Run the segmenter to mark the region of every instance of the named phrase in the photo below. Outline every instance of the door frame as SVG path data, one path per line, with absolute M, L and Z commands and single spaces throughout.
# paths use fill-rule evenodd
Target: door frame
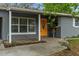
M 1 30 L 0 35 L 1 33 L 0 38 L 1 40 L 2 38 L 2 31 L 3 23 L 3 19 L 4 18 L 0 17 L 1 22 L 0 26 L 1 24 L 0 32 Z

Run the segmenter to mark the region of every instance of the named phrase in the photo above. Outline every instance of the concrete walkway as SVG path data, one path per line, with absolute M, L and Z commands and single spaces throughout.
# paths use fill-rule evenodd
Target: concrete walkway
M 49 38 L 51 39 L 47 38 L 42 40 L 46 40 L 48 42 L 46 43 L 41 43 L 28 45 L 19 46 L 8 48 L 0 49 L 0 55 L 3 56 L 44 56 L 49 55 L 56 52 L 60 51 L 64 49 L 65 49 L 67 48 L 62 46 L 58 43 L 59 39 L 55 39 Z

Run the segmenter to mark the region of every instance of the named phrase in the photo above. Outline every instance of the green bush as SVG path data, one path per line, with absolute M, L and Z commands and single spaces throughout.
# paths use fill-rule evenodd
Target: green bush
M 79 38 L 79 35 L 76 36 L 68 37 L 65 38 Z

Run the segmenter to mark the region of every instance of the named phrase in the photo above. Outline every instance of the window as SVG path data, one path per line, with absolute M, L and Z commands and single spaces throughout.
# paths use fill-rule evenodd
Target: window
M 35 25 L 34 24 L 34 19 L 30 20 L 32 19 L 28 19 L 29 23 L 28 28 L 29 28 L 29 32 L 33 32 L 34 30 Z
M 12 33 L 28 33 L 35 32 L 35 19 L 34 18 L 30 18 L 18 17 L 13 17 L 12 20 Z
M 12 18 L 12 32 L 18 32 L 18 18 Z
M 12 25 L 12 32 L 18 32 L 18 26 L 14 25 Z
M 20 19 L 20 24 L 23 25 L 27 25 L 27 19 L 23 18 L 25 19 L 21 18 Z
M 18 18 L 12 18 L 12 24 L 18 24 Z
M 79 27 L 79 18 L 73 18 L 73 26 L 75 27 Z
M 20 19 L 20 32 L 27 32 L 27 19 L 23 18 L 25 19 L 21 18 Z

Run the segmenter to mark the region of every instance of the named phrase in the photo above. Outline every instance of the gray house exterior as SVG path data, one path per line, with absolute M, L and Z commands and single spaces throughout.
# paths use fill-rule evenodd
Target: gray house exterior
M 1 16 L 0 20 L 2 20 L 2 23 L 1 22 L 0 25 L 2 24 L 1 28 L 0 27 L 1 31 L 0 34 L 1 32 L 1 39 L 7 39 L 7 37 L 9 33 L 9 25 L 8 27 L 9 23 L 9 22 L 8 18 L 9 20 L 9 15 L 7 11 L 0 11 L 0 18 Z
M 47 33 L 51 31 L 49 30 L 48 32 L 47 21 L 46 24 L 44 20 L 44 24 L 45 23 L 44 25 L 46 26 L 46 29 L 43 30 L 42 28 L 42 31 L 45 31 L 43 32 L 41 32 L 41 29 L 42 22 L 40 22 L 41 19 L 45 20 L 46 18 L 47 20 L 47 16 L 45 16 L 43 11 L 32 10 L 28 9 L 16 8 L 0 8 L 0 39 L 5 40 L 9 40 L 10 44 L 12 40 L 17 39 L 36 39 L 34 38 L 41 40 L 42 35 L 43 36 L 45 36 L 49 37 L 50 33 Z M 66 14 L 58 13 L 57 16 L 57 20 L 58 26 L 57 24 L 58 28 L 57 26 L 58 29 L 55 34 L 55 37 L 62 38 L 74 36 L 79 35 L 79 26 L 78 28 L 79 22 L 78 24 L 79 20 L 77 23 L 75 19 L 76 18 L 73 18 L 71 14 Z M 24 20 L 27 19 L 27 24 L 26 26 L 26 22 L 21 20 L 24 19 Z M 30 20 L 34 20 L 32 22 L 28 21 Z M 17 19 L 13 21 L 12 19 Z M 22 23 L 23 22 L 25 23 Z M 32 25 L 29 25 L 30 24 Z M 33 29 L 30 29 L 31 28 Z
M 73 21 L 73 17 L 61 17 L 60 19 L 61 25 L 60 23 L 61 29 L 61 38 L 70 37 L 79 35 L 79 27 L 75 27 Z

